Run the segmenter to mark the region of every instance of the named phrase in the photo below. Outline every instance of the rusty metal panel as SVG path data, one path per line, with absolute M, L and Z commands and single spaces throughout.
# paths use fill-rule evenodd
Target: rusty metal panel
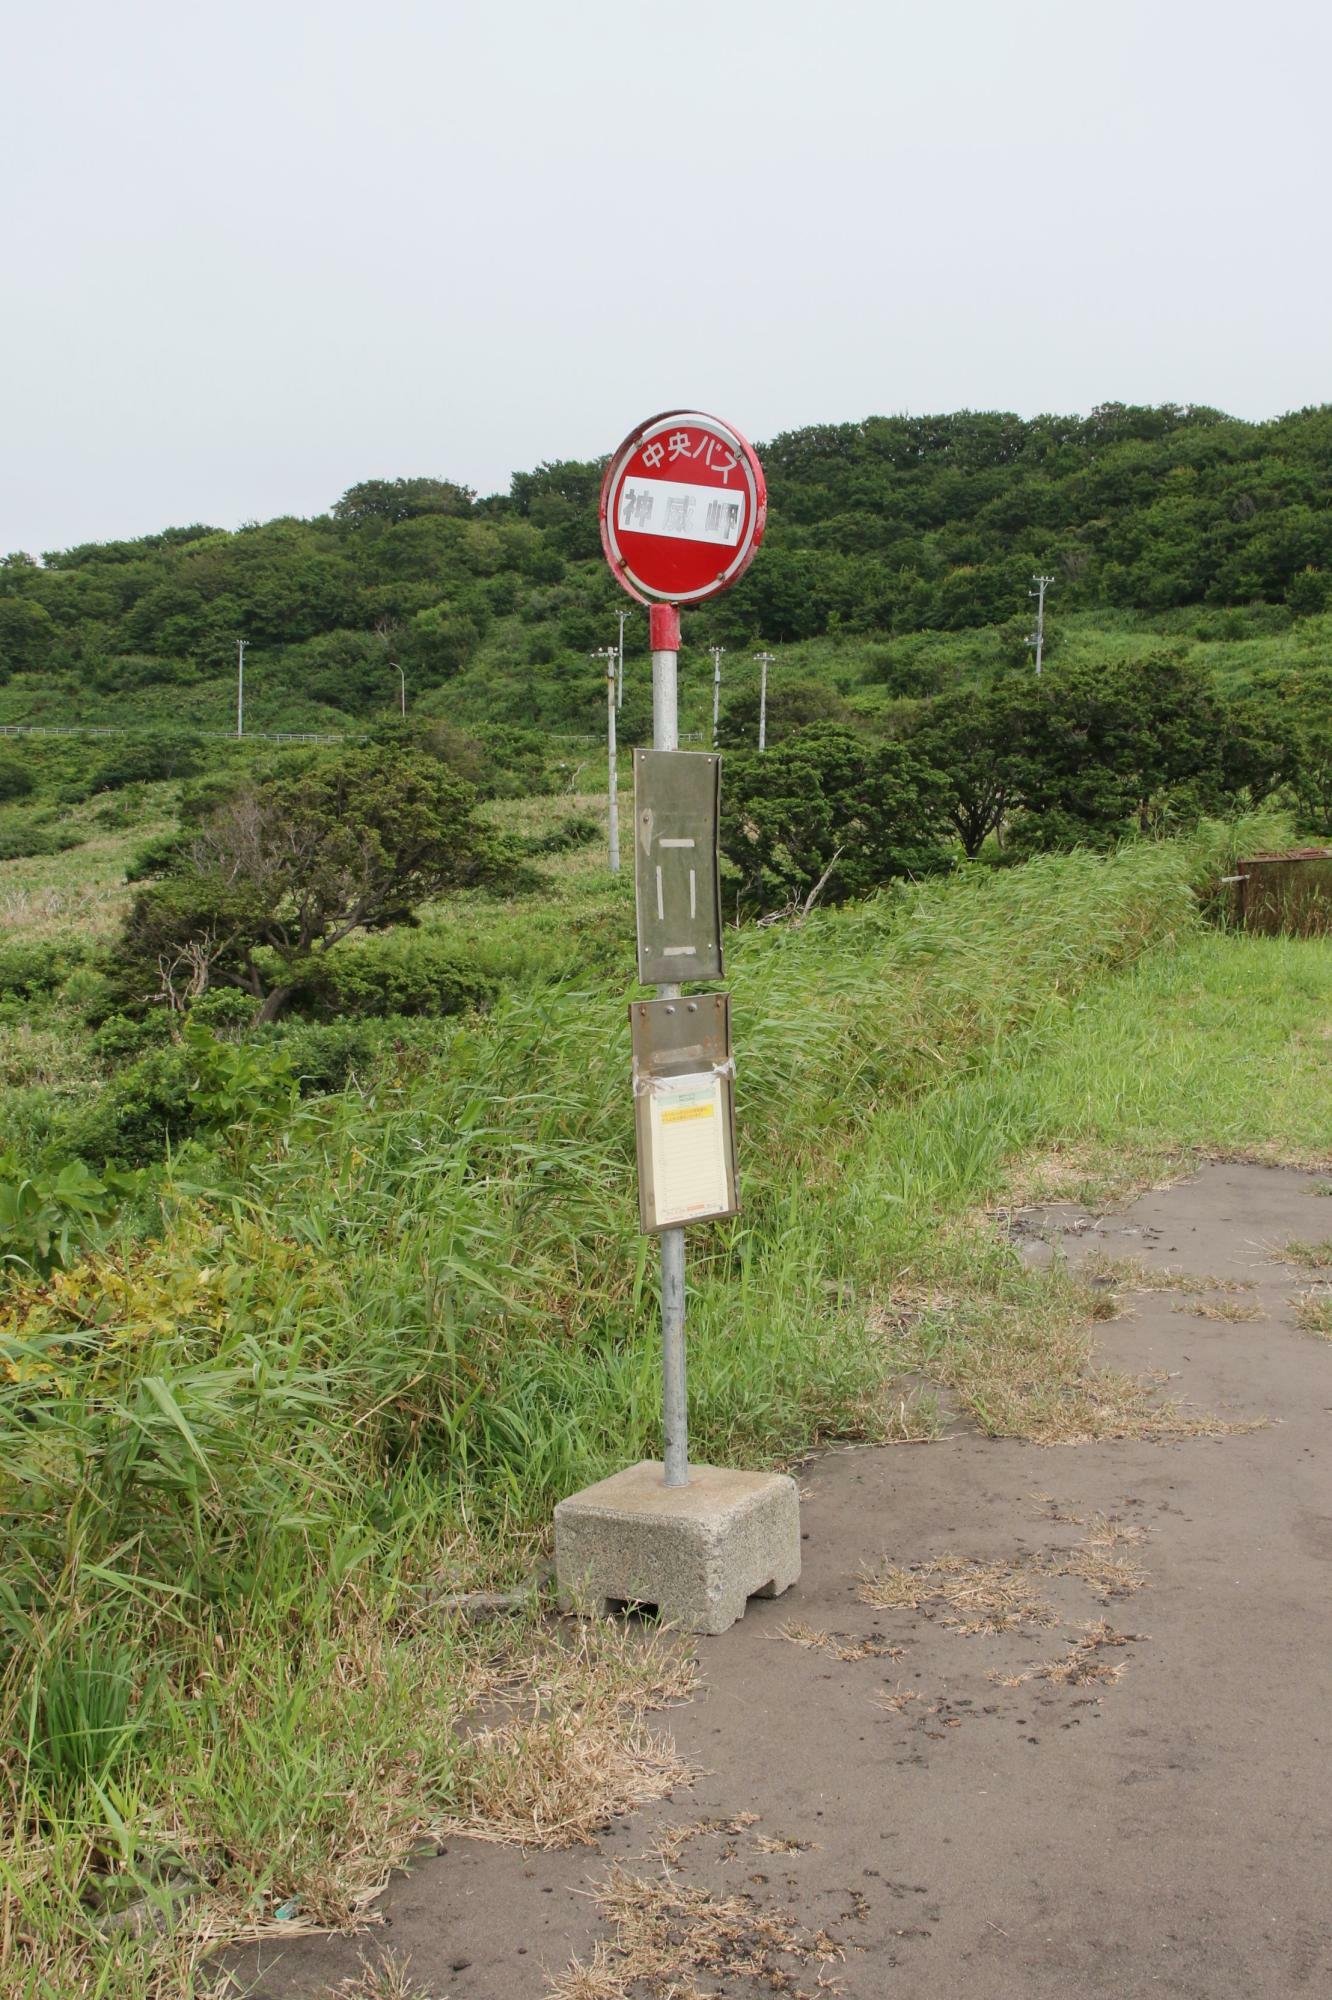
M 642 750 L 634 750 L 634 833 L 638 976 L 642 984 L 668 984 L 721 978 L 723 968 L 718 843 L 720 757 L 715 753 Z
M 633 1082 L 641 1228 L 646 1234 L 737 1213 L 739 1205 L 735 1163 L 734 1068 L 731 1052 L 729 994 L 629 1003 L 633 1060 Z
M 1262 933 L 1307 936 L 1325 935 L 1332 931 L 1332 850 L 1307 849 L 1256 856 L 1240 861 L 1237 881 L 1239 918 L 1245 929 Z

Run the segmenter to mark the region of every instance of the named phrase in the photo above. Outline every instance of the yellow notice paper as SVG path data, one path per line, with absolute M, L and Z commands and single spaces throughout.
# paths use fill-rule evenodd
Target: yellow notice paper
M 726 1112 L 721 1079 L 710 1072 L 655 1079 L 650 1086 L 649 1112 L 654 1202 L 658 1226 L 673 1226 L 727 1212 L 731 1205 L 727 1171 Z

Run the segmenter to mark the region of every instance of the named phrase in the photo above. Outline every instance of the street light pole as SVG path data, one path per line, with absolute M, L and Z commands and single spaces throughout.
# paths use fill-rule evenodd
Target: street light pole
M 721 660 L 726 649 L 715 644 L 711 649 L 714 667 L 713 689 L 712 744 L 716 749 L 718 738 L 719 708 L 721 681 Z
M 766 700 L 768 673 L 768 668 L 775 658 L 771 653 L 765 651 L 755 656 L 761 664 L 761 682 L 758 748 L 760 752 L 766 751 Z
M 397 671 L 400 681 L 400 703 L 401 715 L 405 720 L 406 710 L 405 675 L 404 671 L 397 661 L 390 661 L 389 665 Z
M 238 641 L 237 721 L 236 733 L 238 738 L 243 737 L 244 697 L 244 658 L 247 642 L 242 639 Z
M 605 660 L 606 674 L 608 749 L 608 818 L 609 872 L 618 873 L 620 868 L 618 805 L 617 743 L 616 720 L 616 677 L 617 649 L 612 646 L 592 652 L 591 658 Z
M 1044 607 L 1046 590 L 1055 580 L 1052 576 L 1038 575 L 1031 579 L 1039 588 L 1035 591 L 1029 591 L 1029 597 L 1035 597 L 1038 602 L 1036 631 L 1026 642 L 1035 648 L 1035 673 L 1039 677 L 1042 673 L 1043 638 L 1044 634 Z

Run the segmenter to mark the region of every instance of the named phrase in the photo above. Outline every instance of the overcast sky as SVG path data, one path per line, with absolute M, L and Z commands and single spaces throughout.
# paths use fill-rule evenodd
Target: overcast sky
M 1332 398 L 1329 93 L 1332 15 L 1325 1 L 1040 0 L 358 0 L 49 0 L 8 15 L 0 163 L 7 195 L 0 333 L 6 412 L 0 437 L 0 548 L 44 549 L 202 520 L 219 525 L 324 509 L 357 479 L 426 473 L 502 490 L 514 468 L 610 450 L 637 419 L 672 405 L 713 409 L 757 440 L 809 422 L 970 407 L 1083 412 L 1102 400 L 1206 402 L 1250 418 Z

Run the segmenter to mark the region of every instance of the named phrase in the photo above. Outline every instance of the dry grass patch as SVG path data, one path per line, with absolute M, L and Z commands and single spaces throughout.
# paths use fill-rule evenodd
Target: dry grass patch
M 1149 1189 L 1165 1189 L 1194 1170 L 1192 1161 L 1175 1147 L 1121 1147 L 1109 1151 L 1104 1145 L 1088 1141 L 1021 1158 L 1011 1165 L 1003 1183 L 1003 1204 L 1009 1211 L 1033 1207 L 1074 1206 L 1098 1210 L 1121 1203 Z
M 334 1992 L 333 2000 L 448 2000 L 443 1990 L 432 1984 L 429 1991 L 417 1985 L 410 1972 L 410 1958 L 390 1952 L 373 1962 L 363 1961 L 360 1973 L 341 1982 Z
M 1205 1274 L 1192 1273 L 1168 1267 L 1154 1267 L 1134 1258 L 1117 1258 L 1100 1251 L 1090 1253 L 1080 1264 L 1081 1273 L 1092 1281 L 1142 1293 L 1185 1292 L 1201 1294 L 1232 1294 L 1255 1290 L 1254 1282 Z
M 439 1829 L 479 1839 L 545 1848 L 590 1843 L 609 1817 L 665 1795 L 691 1779 L 668 1736 L 648 1728 L 645 1715 L 687 1699 L 696 1684 L 695 1664 L 663 1639 L 648 1639 L 608 1621 L 582 1624 L 573 1646 L 541 1644 L 528 1653 L 476 1671 L 471 1688 L 475 1705 L 508 1705 L 530 1710 L 468 1736 L 455 1775 L 460 1807 Z
M 891 1565 L 863 1579 L 856 1593 L 862 1602 L 884 1609 L 922 1610 L 932 1618 L 941 1607 L 949 1613 L 942 1622 L 966 1634 L 995 1633 L 1030 1624 L 1049 1624 L 1055 1612 L 1033 1587 L 1033 1575 L 1048 1574 L 1037 1562 L 1020 1556 L 1009 1561 L 983 1563 L 954 1555 L 947 1555 L 910 1566 Z
M 909 1566 L 889 1565 L 863 1578 L 857 1593 L 861 1601 L 883 1608 L 921 1611 L 930 1618 L 946 1611 L 942 1622 L 965 1636 L 987 1635 L 1055 1622 L 1056 1612 L 1038 1587 L 1043 1581 L 1065 1577 L 1079 1580 L 1093 1595 L 1103 1598 L 1133 1594 L 1147 1585 L 1146 1572 L 1121 1549 L 1144 1540 L 1145 1531 L 1098 1515 L 1083 1540 L 1071 1548 L 1019 1553 L 1005 1560 L 983 1562 L 950 1554 Z
M 993 1673 L 988 1677 L 997 1684 L 1009 1688 L 1017 1688 L 1039 1678 L 1059 1686 L 1079 1686 L 1091 1684 L 1114 1685 L 1120 1681 L 1127 1670 L 1127 1662 L 1106 1660 L 1099 1656 L 1106 1650 L 1124 1648 L 1145 1635 L 1120 1633 L 1102 1618 L 1081 1627 L 1083 1635 L 1067 1652 L 1030 1670 L 1013 1675 Z
M 732 1842 L 762 1817 L 754 1812 L 743 1812 L 726 1817 L 717 1817 L 681 1824 L 663 1833 L 649 1847 L 648 1853 L 668 1870 L 678 1865 L 685 1848 L 691 1841 L 704 1836 L 722 1836 Z
M 795 1621 L 790 1621 L 779 1628 L 779 1637 L 807 1649 L 823 1651 L 843 1662 L 849 1663 L 868 1658 L 887 1657 L 900 1658 L 905 1648 L 890 1645 L 875 1633 L 856 1640 L 845 1634 L 829 1633 Z
M 899 1689 L 891 1693 L 879 1692 L 873 1699 L 873 1705 L 900 1714 L 911 1704 L 924 1699 L 918 1690 L 907 1689 Z
M 1313 1270 L 1332 1267 L 1332 1238 L 1325 1238 L 1317 1241 L 1306 1241 L 1299 1239 L 1292 1239 L 1283 1244 L 1270 1246 L 1272 1255 L 1276 1260 L 1293 1264 L 1303 1269 Z
M 824 1992 L 830 1989 L 823 1970 L 844 1957 L 841 1947 L 822 1929 L 812 1931 L 783 1910 L 764 1910 L 748 1895 L 719 1896 L 705 1889 L 687 1887 L 667 1877 L 649 1881 L 616 1867 L 595 1893 L 600 1914 L 613 1930 L 611 1941 L 598 1941 L 590 1960 L 575 1958 L 548 1989 L 550 2000 L 678 2000 L 701 2000 L 700 1976 L 714 1983 L 725 1980 L 727 1993 L 786 1994 L 792 2000 L 810 2000 L 799 1980 L 801 1968 L 817 1968 L 816 1983 Z
M 959 1304 L 939 1314 L 928 1312 L 904 1331 L 896 1359 L 943 1383 L 987 1435 L 1019 1437 L 1048 1446 L 1118 1439 L 1163 1440 L 1224 1435 L 1247 1427 L 1161 1401 L 1158 1383 L 1091 1367 L 1094 1323 L 1115 1317 L 1118 1303 L 1111 1292 L 1084 1281 L 1087 1268 L 1114 1278 L 1137 1274 L 1134 1264 L 1093 1256 L 1076 1274 L 1057 1266 L 1040 1272 L 1014 1270 L 1010 1253 L 992 1245 L 975 1260 L 975 1286 Z M 1250 1287 L 1204 1279 L 1187 1283 L 1241 1290 Z M 1176 1281 L 1170 1273 L 1149 1275 L 1173 1290 Z
M 1262 1308 L 1250 1301 L 1231 1298 L 1206 1299 L 1196 1298 L 1177 1302 L 1172 1308 L 1173 1312 L 1212 1321 L 1235 1323 L 1255 1323 L 1265 1321 L 1270 1317 Z
M 1328 1340 L 1332 1340 L 1332 1288 L 1312 1288 L 1299 1296 L 1295 1303 L 1294 1312 L 1297 1325 L 1306 1331 Z
M 956 1385 L 988 1435 L 1021 1437 L 1047 1447 L 1119 1440 L 1164 1441 L 1229 1435 L 1261 1427 L 1265 1419 L 1233 1422 L 1207 1412 L 1192 1412 L 1171 1401 L 1159 1401 L 1160 1382 L 1108 1370 L 1053 1377 L 1006 1366 L 1002 1355 L 991 1355 L 971 1365 L 970 1378 Z

